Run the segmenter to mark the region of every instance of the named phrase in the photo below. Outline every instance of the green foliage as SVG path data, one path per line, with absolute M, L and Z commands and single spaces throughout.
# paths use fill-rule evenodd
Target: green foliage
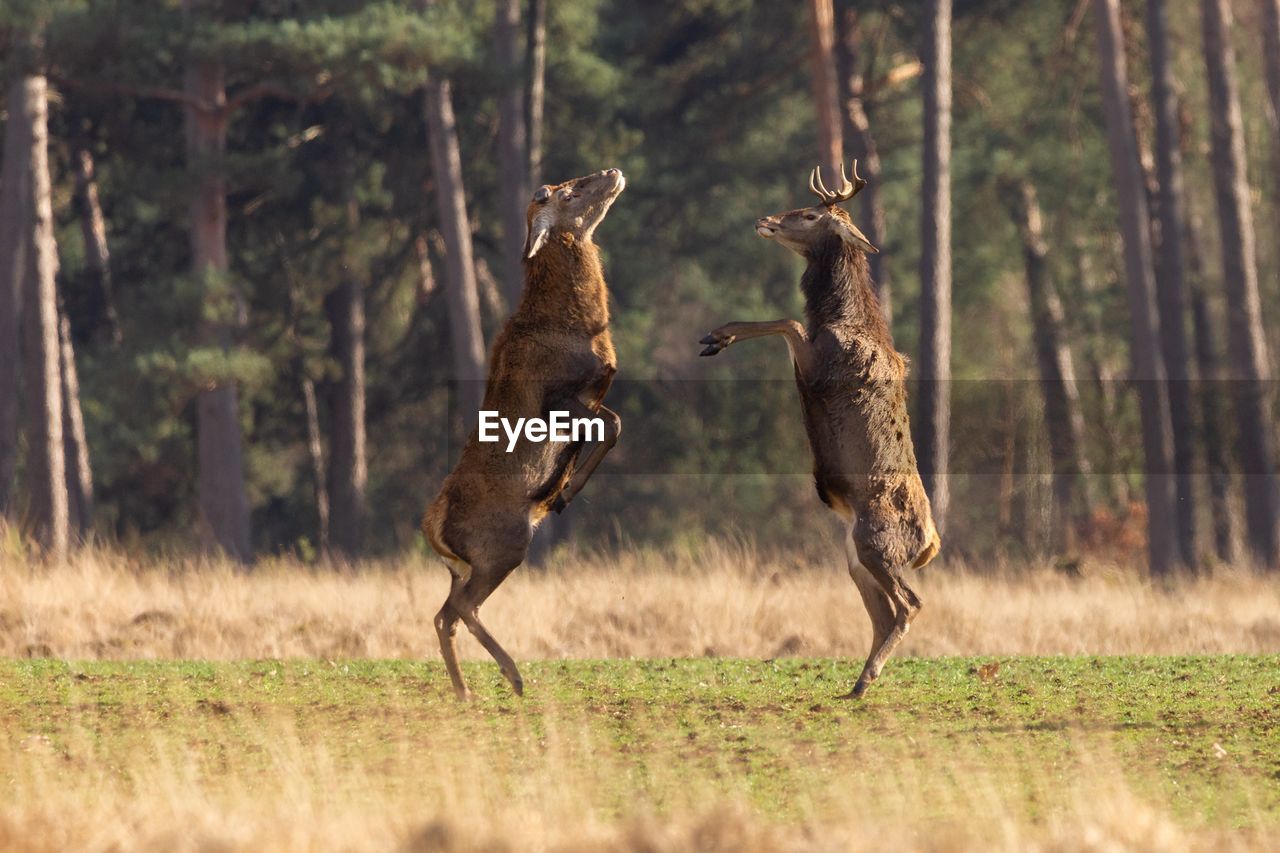
M 443 295 L 422 288 L 420 246 L 442 279 L 420 89 L 427 73 L 451 77 L 477 257 L 502 274 L 491 4 L 265 0 L 207 5 L 187 16 L 177 1 L 7 2 L 0 4 L 0 44 L 39 30 L 57 92 L 51 115 L 62 292 L 73 323 L 104 533 L 162 541 L 193 529 L 194 391 L 216 378 L 239 383 L 257 546 L 268 551 L 315 539 L 316 521 L 301 384 L 318 383 L 321 431 L 328 431 L 327 386 L 339 373 L 330 353 L 326 298 L 343 280 L 361 283 L 367 308 L 370 546 L 375 552 L 411 547 L 421 511 L 456 455 L 460 440 L 449 429 L 449 332 Z M 599 231 L 613 295 L 613 327 L 623 372 L 611 398 L 627 424 L 623 441 L 572 512 L 578 541 L 669 539 L 735 530 L 781 540 L 808 538 L 829 526 L 813 495 L 791 370 L 777 340 L 746 344 L 714 360 L 697 360 L 696 338 L 723 321 L 800 315 L 799 260 L 753 235 L 756 217 L 807 203 L 806 176 L 816 157 L 806 21 L 793 4 L 724 0 L 559 0 L 548 5 L 545 181 L 554 181 L 615 165 L 628 174 L 628 189 Z M 1008 537 L 994 522 L 999 476 L 1014 455 L 1018 511 L 1033 529 L 1046 504 L 1043 426 L 1033 388 L 990 381 L 1033 379 L 1021 249 L 999 188 L 1011 176 L 1033 180 L 1045 211 L 1051 271 L 1063 297 L 1079 376 L 1093 360 L 1123 377 L 1127 348 L 1113 196 L 1101 123 L 1091 23 L 1073 0 L 1038 3 L 976 0 L 956 4 L 954 160 L 954 372 L 957 378 L 954 510 L 948 547 L 986 556 L 1013 542 L 1034 549 L 1035 535 Z M 881 155 L 897 345 L 905 354 L 916 351 L 920 108 L 915 82 L 877 92 L 869 108 Z M 181 90 L 186 57 L 196 54 L 224 61 L 230 98 L 268 85 L 230 115 L 227 154 L 218 162 L 187 164 L 181 106 L 154 92 Z M 71 158 L 80 147 L 95 155 L 124 342 L 118 348 L 103 337 L 104 308 L 86 261 L 73 190 Z M 198 281 L 190 274 L 187 203 L 194 170 L 212 167 L 226 175 L 231 265 L 224 278 Z M 1124 388 L 1115 420 L 1098 417 L 1098 388 L 1086 382 L 1090 457 L 1124 475 L 1138 470 L 1137 417 Z M 856 3 L 868 31 L 885 31 L 871 78 L 914 58 L 920 15 L 913 5 Z M 1176 57 L 1192 110 L 1202 99 L 1197 51 L 1183 46 Z M 1191 204 L 1211 216 L 1204 162 L 1189 156 Z M 230 345 L 211 347 L 200 331 L 211 320 L 236 328 Z M 1133 26 L 1130 72 L 1143 87 L 1141 27 Z M 1174 28 L 1194 46 L 1196 16 L 1177 11 Z M 1266 146 L 1261 116 L 1250 110 L 1251 146 Z M 1265 287 L 1275 291 L 1275 265 L 1264 246 Z M 1090 261 L 1095 286 L 1083 288 L 1077 260 Z M 503 317 L 485 307 L 484 327 L 491 336 Z

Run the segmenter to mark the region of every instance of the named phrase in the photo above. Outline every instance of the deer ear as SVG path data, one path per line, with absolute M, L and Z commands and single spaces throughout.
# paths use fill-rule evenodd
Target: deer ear
M 536 215 L 530 224 L 523 251 L 525 259 L 532 258 L 545 244 L 551 229 L 551 222 L 549 217 L 542 215 Z
M 839 234 L 844 241 L 855 248 L 869 254 L 878 254 L 878 249 L 872 245 L 863 233 L 857 227 L 843 219 L 832 216 L 832 220 Z

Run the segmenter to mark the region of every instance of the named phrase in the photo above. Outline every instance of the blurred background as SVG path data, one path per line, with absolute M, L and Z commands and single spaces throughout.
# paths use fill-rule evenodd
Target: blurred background
M 913 430 L 950 555 L 978 565 L 1050 556 L 1065 565 L 1095 552 L 1161 573 L 1238 562 L 1280 567 L 1271 376 L 1280 282 L 1280 0 L 988 0 L 751 2 L 747 0 L 508 0 L 464 2 L 5 0 L 0 5 L 5 98 L 0 214 L 0 499 L 9 550 L 55 556 L 90 541 L 157 553 L 220 550 L 245 563 L 270 553 L 344 562 L 423 548 L 417 526 L 465 435 L 455 401 L 483 372 L 487 346 L 518 298 L 525 208 L 533 188 L 604 168 L 623 168 L 629 186 L 600 229 L 621 373 L 609 400 L 624 418 L 624 436 L 578 501 L 539 533 L 535 563 L 562 546 L 612 548 L 736 535 L 784 548 L 829 536 L 833 522 L 816 498 L 791 370 L 781 342 L 762 341 L 699 360 L 697 338 L 725 321 L 802 316 L 798 258 L 754 236 L 756 218 L 809 203 L 808 170 L 856 158 L 869 187 L 848 206 L 880 252 L 872 268 L 900 350 L 912 360 Z

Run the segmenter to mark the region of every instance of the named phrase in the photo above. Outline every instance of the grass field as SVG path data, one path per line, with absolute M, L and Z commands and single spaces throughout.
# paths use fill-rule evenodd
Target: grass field
M 528 695 L 518 700 L 465 630 L 460 645 L 477 701 L 456 703 L 439 660 L 431 619 L 448 585 L 442 566 L 415 558 L 373 564 L 356 573 L 272 560 L 250 574 L 218 562 L 135 558 L 107 550 L 81 552 L 68 564 L 46 567 L 0 551 L 0 850 L 636 850 L 1277 849 L 1280 831 L 1280 585 L 1267 576 L 1232 570 L 1157 585 L 1115 565 L 1089 563 L 1077 574 L 1042 566 L 968 568 L 944 563 L 918 578 L 926 606 L 896 657 L 862 702 L 841 701 L 865 658 L 869 629 L 858 596 L 836 553 L 764 553 L 739 543 L 712 542 L 697 548 L 558 556 L 551 571 L 518 571 L 484 608 L 485 622 L 521 662 Z
M 45 660 L 0 663 L 0 782 L 0 846 L 40 849 L 187 848 L 502 849 L 831 849 L 900 847 L 1192 848 L 1265 847 L 1280 840 L 1280 655 L 898 660 L 860 704 L 833 699 L 856 676 L 856 662 L 830 659 L 585 661 L 527 663 L 525 700 L 511 696 L 492 665 L 468 665 L 479 699 L 466 706 L 454 701 L 439 664 L 400 661 L 116 662 L 69 663 Z

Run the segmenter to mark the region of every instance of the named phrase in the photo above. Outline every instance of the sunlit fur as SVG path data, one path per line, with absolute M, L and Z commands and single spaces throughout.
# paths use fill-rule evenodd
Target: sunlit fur
M 456 661 L 455 633 L 461 619 L 492 655 L 517 694 L 524 688 L 515 664 L 478 620 L 478 607 L 524 559 L 535 526 L 550 510 L 563 508 L 620 434 L 620 419 L 602 403 L 617 366 L 610 335 L 606 285 L 592 234 L 626 184 L 619 170 L 608 170 L 538 190 L 528 209 L 524 291 L 521 302 L 494 342 L 483 405 L 508 419 L 545 417 L 550 410 L 584 406 L 605 422 L 605 441 L 581 458 L 582 445 L 520 440 L 509 454 L 504 443 L 482 443 L 474 432 L 423 520 L 423 535 L 450 568 L 453 589 L 435 620 L 443 655 L 458 696 L 469 695 Z
M 791 351 L 807 434 L 814 457 L 814 480 L 820 499 L 849 523 L 845 543 L 849 571 L 862 596 L 873 626 L 872 652 L 850 695 L 861 696 L 906 634 L 922 603 L 903 573 L 925 565 L 938 553 L 940 542 L 918 471 L 908 423 L 905 382 L 907 362 L 896 350 L 872 287 L 865 254 L 876 251 L 840 207 L 826 203 L 759 219 L 756 232 L 801 255 L 808 263 L 800 284 L 805 297 L 806 324 L 803 328 L 793 321 L 726 324 L 705 337 L 703 355 L 714 355 L 737 340 L 766 335 L 784 335 Z

